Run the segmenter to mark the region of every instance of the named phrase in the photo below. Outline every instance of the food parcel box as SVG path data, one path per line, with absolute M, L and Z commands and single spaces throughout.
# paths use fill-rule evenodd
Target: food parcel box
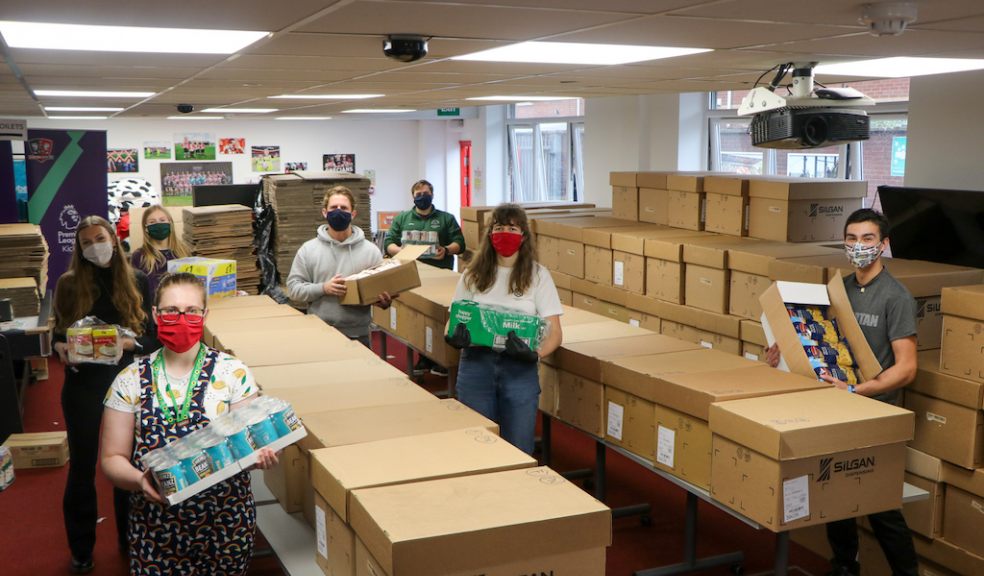
M 536 229 L 539 243 L 542 237 L 554 238 L 553 242 L 557 255 L 556 268 L 549 268 L 579 278 L 584 278 L 585 268 L 585 255 L 583 233 L 586 229 L 606 227 L 625 227 L 638 226 L 637 222 L 608 217 L 584 216 L 550 218 L 536 221 Z
M 632 319 L 632 315 L 626 305 L 629 294 L 625 291 L 611 286 L 580 279 L 572 279 L 574 306 L 594 312 L 606 317 L 620 322 L 627 323 Z
M 944 463 L 942 480 L 947 484 L 943 522 L 942 536 L 947 542 L 984 559 L 984 537 L 980 528 L 984 525 L 984 469 L 966 470 Z
M 613 250 L 612 261 L 612 285 L 637 294 L 646 294 L 646 270 L 645 241 L 649 238 L 683 238 L 705 235 L 701 232 L 684 230 L 661 226 L 652 226 L 645 229 L 622 228 L 611 235 L 611 245 Z
M 205 339 L 205 343 L 214 347 L 221 341 L 224 336 L 247 332 L 251 332 L 271 330 L 319 330 L 333 332 L 336 331 L 316 315 L 299 315 L 289 314 L 291 315 L 266 318 L 261 320 L 253 319 L 234 319 L 230 318 L 212 319 L 208 322 L 205 336 L 212 337 Z
M 710 405 L 715 402 L 830 387 L 814 379 L 787 373 L 759 364 L 750 367 L 734 370 L 662 375 L 661 384 L 656 390 L 656 455 L 654 465 L 688 482 L 704 489 L 710 488 L 712 434 L 707 422 Z
M 757 366 L 754 362 L 713 350 L 700 349 L 686 351 L 617 358 L 605 362 L 601 368 L 601 381 L 605 388 L 605 435 L 607 440 L 651 461 L 655 461 L 656 435 L 656 418 L 655 407 L 664 375 L 727 370 Z
M 684 303 L 684 294 L 685 268 L 683 257 L 683 246 L 688 243 L 723 243 L 735 241 L 732 237 L 696 232 L 692 232 L 693 235 L 649 238 L 645 239 L 644 250 L 646 258 L 646 295 L 673 303 Z
M 238 295 L 234 297 L 217 299 L 208 303 L 210 313 L 215 310 L 230 308 L 243 308 L 259 306 L 275 306 L 279 305 L 273 298 L 267 295 L 248 295 L 242 296 Z
M 736 355 L 741 355 L 741 319 L 737 317 L 666 302 L 661 302 L 659 306 L 661 321 L 661 333 L 690 342 L 698 343 L 703 347 Z
M 867 189 L 867 182 L 835 179 L 814 179 L 779 177 L 757 177 L 749 181 L 749 236 L 757 238 L 787 242 L 843 241 L 845 220 L 854 211 L 861 208 Z
M 416 259 L 429 249 L 429 245 L 410 245 L 404 247 L 399 253 L 366 270 L 346 277 L 346 294 L 339 300 L 342 305 L 369 305 L 378 301 L 378 296 L 385 291 L 392 296 L 421 285 L 421 281 L 417 269 Z
M 610 183 L 612 187 L 612 215 L 617 218 L 628 220 L 638 220 L 639 208 L 639 190 L 636 172 L 610 172 Z
M 498 434 L 498 425 L 456 400 L 448 399 L 401 404 L 373 406 L 308 414 L 302 418 L 309 435 L 297 444 L 303 450 L 355 444 L 391 438 L 460 429 L 481 427 Z
M 19 469 L 62 466 L 69 460 L 69 450 L 66 432 L 61 431 L 55 432 L 29 433 L 11 434 L 2 445 L 10 450 L 14 468 Z
M 981 408 L 984 395 L 984 383 L 960 378 L 943 373 L 939 368 L 939 353 L 933 350 L 918 353 L 918 371 L 915 379 L 905 390 L 905 407 L 916 414 L 915 434 L 911 446 L 926 453 L 966 468 L 976 468 L 984 464 L 984 413 Z
M 841 277 L 838 272 L 826 285 L 777 281 L 762 294 L 760 301 L 763 310 L 762 325 L 769 344 L 777 343 L 781 354 L 778 368 L 809 377 L 818 378 L 817 374 L 811 366 L 810 360 L 790 319 L 786 304 L 826 307 L 826 318 L 836 320 L 842 337 L 847 338 L 855 363 L 859 368 L 862 381 L 876 377 L 882 369 L 863 334 L 852 309 Z
M 386 332 L 404 340 L 409 341 L 417 326 L 421 321 L 421 314 L 415 310 L 405 305 L 399 300 L 394 300 L 389 308 L 385 309 L 375 306 L 371 307 L 373 323 Z
M 319 542 L 316 560 L 326 574 L 352 576 L 355 572 L 355 535 L 348 523 L 350 496 L 353 490 L 474 474 L 481 474 L 536 466 L 535 460 L 484 428 L 474 428 L 414 436 L 409 436 L 349 446 L 320 449 L 311 452 L 311 480 L 317 493 L 324 501 L 316 512 L 318 517 L 325 517 L 327 521 L 318 525 L 317 537 Z
M 944 509 L 944 485 L 942 481 L 943 462 L 939 459 L 914 449 L 910 445 L 906 452 L 906 469 L 905 482 L 918 488 L 925 490 L 930 494 L 928 499 L 904 503 L 903 512 L 907 524 L 911 530 L 928 538 L 937 538 L 942 532 L 942 525 Z
M 278 330 L 235 333 L 223 336 L 217 343 L 220 348 L 241 360 L 251 368 L 262 366 L 290 364 L 322 361 L 329 357 L 345 356 L 351 358 L 373 356 L 372 352 L 358 342 L 350 340 L 339 332 L 316 329 L 302 330 Z
M 611 510 L 549 468 L 539 467 L 356 490 L 350 497 L 350 523 L 375 565 L 373 573 L 358 565 L 356 574 L 376 574 L 380 576 L 513 576 L 517 574 L 563 574 L 569 576 L 597 576 L 605 572 L 606 547 L 611 543 Z
M 707 175 L 704 179 L 705 203 L 705 227 L 706 231 L 741 237 L 748 235 L 748 206 L 749 202 L 748 193 L 749 184 L 748 179 L 739 176 L 717 175 Z
M 907 441 L 913 436 L 913 414 L 907 410 L 831 387 L 822 389 L 716 403 L 710 406 L 709 421 L 712 434 L 711 496 L 726 506 L 776 532 L 894 509 L 901 507 Z
M 614 283 L 613 270 L 613 251 L 614 237 L 617 233 L 624 232 L 629 233 L 636 232 L 644 234 L 654 230 L 660 230 L 665 232 L 668 228 L 650 224 L 630 223 L 634 225 L 609 226 L 585 229 L 582 236 L 585 247 L 585 264 L 584 279 L 604 285 L 620 285 Z
M 941 361 L 940 368 L 944 373 L 984 383 L 984 285 L 943 288 L 942 295 L 943 328 Z
M 209 303 L 209 311 L 205 321 L 203 336 L 205 343 L 210 346 L 217 347 L 211 326 L 231 321 L 241 322 L 249 320 L 253 321 L 257 329 L 261 328 L 265 319 L 285 317 L 303 317 L 305 314 L 288 305 L 277 304 L 270 299 L 269 302 L 261 301 L 254 305 L 238 307 L 230 307 L 212 308 L 212 303 L 224 300 L 238 300 L 245 297 L 218 299 Z
M 686 267 L 685 282 L 685 301 L 687 305 L 718 313 L 727 314 L 729 305 L 730 270 L 728 265 L 730 249 L 745 246 L 754 245 L 762 241 L 751 239 L 731 238 L 731 242 L 706 244 L 694 243 L 685 243 L 683 249 L 683 259 Z
M 704 173 L 695 173 L 680 172 L 667 175 L 668 204 L 667 224 L 673 227 L 697 231 L 704 230 Z
M 619 338 L 653 334 L 648 330 L 604 317 L 601 321 L 584 323 L 562 327 L 564 344 L 591 341 L 609 338 Z
M 667 175 L 672 172 L 646 172 L 637 174 L 637 182 L 639 189 L 638 220 L 646 222 L 664 225 L 668 225 L 669 209 L 669 193 L 667 187 Z
M 741 344 L 741 355 L 749 360 L 766 362 L 766 348 L 768 345 L 763 328 L 760 322 L 749 320 L 741 320 L 740 326 Z

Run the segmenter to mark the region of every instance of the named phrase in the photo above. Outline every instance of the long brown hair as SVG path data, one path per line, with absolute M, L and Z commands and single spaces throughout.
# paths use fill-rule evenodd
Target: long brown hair
M 146 209 L 143 213 L 141 224 L 144 236 L 143 246 L 135 251 L 142 253 L 142 259 L 141 266 L 146 274 L 152 273 L 157 267 L 162 266 L 166 263 L 166 259 L 162 252 L 153 245 L 147 233 L 147 222 L 152 214 L 156 212 L 163 212 L 171 224 L 171 230 L 168 239 L 168 245 L 175 258 L 184 258 L 190 256 L 190 252 L 182 240 L 177 236 L 173 218 L 168 210 L 159 204 Z
M 492 214 L 487 234 L 483 237 L 477 253 L 469 264 L 464 274 L 466 285 L 472 290 L 480 293 L 488 291 L 495 282 L 498 271 L 498 258 L 490 238 L 494 225 L 514 225 L 522 230 L 524 240 L 519 249 L 518 256 L 509 278 L 509 292 L 515 294 L 526 293 L 532 285 L 535 271 L 536 256 L 534 238 L 531 233 L 526 213 L 518 204 L 507 203 L 497 206 Z
M 124 256 L 119 240 L 110 223 L 104 218 L 95 215 L 85 217 L 78 226 L 74 242 L 74 250 L 68 270 L 58 279 L 54 299 L 56 318 L 56 330 L 63 333 L 68 327 L 88 314 L 99 295 L 95 276 L 97 267 L 83 257 L 79 232 L 91 226 L 101 226 L 114 243 L 114 252 L 110 262 L 113 279 L 113 291 L 111 298 L 114 307 L 119 311 L 122 325 L 132 330 L 138 335 L 142 335 L 146 314 L 142 306 L 143 298 L 138 288 L 133 270 Z

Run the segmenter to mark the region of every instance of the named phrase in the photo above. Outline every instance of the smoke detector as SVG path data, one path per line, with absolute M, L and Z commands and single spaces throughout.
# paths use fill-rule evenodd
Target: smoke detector
M 915 2 L 883 2 L 885 3 L 868 4 L 862 5 L 862 14 L 859 19 L 859 23 L 866 25 L 873 36 L 896 36 L 902 34 L 907 25 L 917 20 L 917 7 Z

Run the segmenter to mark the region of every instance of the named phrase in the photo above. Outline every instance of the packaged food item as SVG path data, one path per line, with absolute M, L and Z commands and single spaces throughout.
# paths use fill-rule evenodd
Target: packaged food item
M 301 428 L 302 425 L 291 405 L 285 401 L 277 399 L 272 400 L 270 412 L 270 417 L 279 436 L 283 437 Z
M 66 333 L 69 361 L 75 363 L 91 362 L 93 355 L 93 351 L 92 330 L 91 326 L 69 327 Z
M 72 324 L 66 331 L 67 354 L 69 362 L 74 364 L 91 363 L 113 365 L 118 364 L 123 355 L 123 348 L 120 340 L 125 337 L 135 338 L 136 334 L 132 330 L 105 322 L 94 316 L 87 316 Z
M 229 418 L 224 420 L 221 424 L 212 424 L 217 427 L 216 432 L 225 436 L 236 459 L 240 459 L 245 457 L 252 453 L 257 447 L 250 433 L 245 420 L 239 417 L 234 413 L 230 413 Z
M 161 495 L 165 498 L 186 488 L 188 484 L 186 479 L 185 470 L 181 462 L 169 456 L 162 455 L 160 458 L 155 459 L 150 467 L 151 471 Z
M 218 433 L 212 426 L 203 430 L 202 438 L 200 444 L 206 455 L 213 471 L 216 472 L 229 466 L 235 463 L 235 458 L 226 437 Z
M 9 449 L 5 446 L 0 446 L 0 492 L 11 486 L 15 479 L 15 475 L 13 463 L 13 458 Z
M 823 306 L 800 306 L 793 304 L 786 304 L 787 311 L 809 360 L 811 367 L 818 377 L 829 376 L 855 386 L 859 381 L 856 363 L 847 341 L 841 334 L 835 320 L 827 318 L 827 312 Z
M 187 484 L 190 485 L 208 476 L 213 472 L 207 456 L 204 451 L 198 444 L 198 438 L 189 435 L 178 442 L 172 449 L 175 458 L 180 462 L 183 467 Z
M 538 349 L 546 333 L 547 325 L 539 316 L 525 314 L 516 310 L 503 307 L 484 304 L 468 300 L 452 301 L 447 335 L 451 337 L 459 324 L 464 324 L 470 335 L 472 346 L 487 347 L 499 350 L 504 349 L 509 332 L 514 332 L 516 336 L 534 351 Z
M 107 361 L 107 363 L 116 363 L 122 355 L 119 339 L 119 331 L 115 326 L 109 325 L 92 328 L 92 354 L 93 362 Z
M 246 409 L 246 421 L 249 432 L 257 448 L 263 447 L 268 445 L 275 441 L 279 436 L 274 425 L 266 411 L 261 407 L 250 407 Z

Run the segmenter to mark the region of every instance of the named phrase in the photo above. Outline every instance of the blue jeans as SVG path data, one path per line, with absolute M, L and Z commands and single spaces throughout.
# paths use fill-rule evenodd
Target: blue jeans
M 457 399 L 499 425 L 501 437 L 528 454 L 533 453 L 536 416 L 540 391 L 537 363 L 518 360 L 487 348 L 469 348 L 462 351 L 457 376 Z

